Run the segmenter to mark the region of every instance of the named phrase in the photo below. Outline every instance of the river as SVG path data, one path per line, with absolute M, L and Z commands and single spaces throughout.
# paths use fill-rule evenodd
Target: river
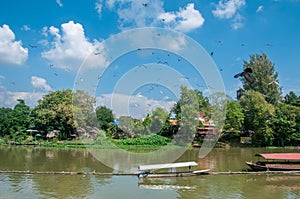
M 230 175 L 203 175 L 194 177 L 151 179 L 140 179 L 135 176 L 125 175 L 126 176 L 108 175 L 71 175 L 49 174 L 22 174 L 0 173 L 0 198 L 71 198 L 130 199 L 176 198 L 181 199 L 216 198 L 253 198 L 257 199 L 290 198 L 300 198 L 300 175 L 265 174 L 259 175 L 248 174 Z M 9 146 L 0 146 L 0 170 L 39 171 L 69 171 L 113 173 L 124 172 L 134 172 L 137 168 L 130 168 L 128 162 L 130 158 L 123 159 L 104 150 L 99 154 L 108 154 L 113 159 L 118 159 L 120 163 L 114 162 L 114 170 L 108 165 L 102 164 L 92 151 L 84 149 L 52 148 L 36 147 Z M 270 149 L 262 148 L 215 148 L 206 156 L 199 159 L 199 149 L 190 149 L 185 151 L 176 161 L 194 161 L 198 162 L 199 168 L 209 168 L 213 171 L 243 171 L 249 169 L 244 161 L 257 160 L 254 156 L 256 153 L 277 152 L 299 152 L 299 149 L 283 148 Z

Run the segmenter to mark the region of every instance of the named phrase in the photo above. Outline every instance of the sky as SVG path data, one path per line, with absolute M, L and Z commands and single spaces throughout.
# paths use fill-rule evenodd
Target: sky
M 203 1 L 181 0 L 176 1 L 166 0 L 75 0 L 31 0 L 23 1 L 1 1 L 0 28 L 0 107 L 12 107 L 17 103 L 17 99 L 24 99 L 26 104 L 33 107 L 42 96 L 54 91 L 64 89 L 82 89 L 96 97 L 98 105 L 104 105 L 111 108 L 120 115 L 132 114 L 136 117 L 143 117 L 146 112 L 158 107 L 171 107 L 178 98 L 180 85 L 199 90 L 206 94 L 210 94 L 212 90 L 223 91 L 232 98 L 236 99 L 236 92 L 242 85 L 240 80 L 232 77 L 242 70 L 244 61 L 249 61 L 250 55 L 266 53 L 279 75 L 278 80 L 284 95 L 292 91 L 300 96 L 300 69 L 299 65 L 300 45 L 300 0 L 227 0 Z

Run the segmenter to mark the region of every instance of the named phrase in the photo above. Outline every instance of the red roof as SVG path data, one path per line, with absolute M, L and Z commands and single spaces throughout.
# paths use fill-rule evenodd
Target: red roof
M 300 160 L 300 153 L 272 153 L 268 154 L 256 154 L 256 156 L 260 156 L 266 159 L 279 160 Z

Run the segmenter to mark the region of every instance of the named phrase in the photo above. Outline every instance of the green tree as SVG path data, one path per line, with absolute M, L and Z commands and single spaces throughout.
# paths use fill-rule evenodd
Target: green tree
M 279 146 L 291 145 L 298 144 L 300 143 L 299 118 L 300 120 L 300 107 L 297 107 L 289 104 L 281 103 L 277 106 L 276 110 L 275 115 L 272 120 L 271 123 L 273 129 L 275 133 L 274 134 L 275 138 L 274 143 Z
M 281 89 L 278 82 L 278 74 L 275 70 L 274 64 L 270 61 L 265 53 L 260 54 L 250 55 L 250 62 L 244 61 L 244 69 L 247 68 L 252 68 L 253 72 L 253 73 L 250 74 L 254 81 L 253 83 L 248 82 L 248 81 L 243 78 L 241 80 L 243 83 L 243 87 L 246 91 L 251 90 L 261 93 L 264 97 L 267 102 L 272 104 L 276 104 L 280 99 L 281 95 Z
M 209 97 L 210 99 L 210 103 L 209 107 L 211 116 L 209 118 L 214 122 L 215 128 L 216 128 L 218 132 L 222 131 L 225 122 L 226 116 L 226 106 L 228 101 L 232 99 L 229 96 L 222 92 L 214 92 L 216 93 L 212 93 Z
M 173 112 L 177 115 L 177 117 L 180 121 L 180 128 L 175 137 L 175 141 L 179 144 L 183 144 L 190 143 L 193 139 L 199 125 L 199 121 L 197 119 L 199 116 L 200 110 L 204 108 L 203 106 L 205 98 L 202 95 L 202 93 L 191 89 L 189 89 L 186 87 L 181 87 L 181 95 L 179 100 L 175 107 L 172 111 Z
M 38 101 L 38 105 L 34 108 L 33 112 L 34 118 L 34 124 L 36 129 L 44 131 L 46 133 L 52 130 L 59 130 L 58 139 L 68 139 L 71 135 L 75 133 L 76 128 L 76 124 L 73 119 L 72 91 L 69 89 L 66 90 L 61 90 L 50 93 L 46 95 L 42 99 Z
M 152 111 L 151 120 L 150 127 L 149 125 L 150 132 L 155 133 L 159 133 L 161 131 L 165 124 L 168 119 L 168 117 L 169 113 L 167 111 L 162 108 L 159 107 Z
M 255 91 L 249 90 L 244 94 L 240 100 L 240 103 L 243 109 L 244 113 L 244 130 L 250 132 L 254 132 L 252 139 L 252 143 L 259 146 L 263 146 L 272 145 L 274 137 L 273 136 L 273 131 L 268 124 L 270 123 L 270 119 L 274 114 L 275 110 L 273 105 L 268 103 L 262 95 L 261 93 Z
M 300 96 L 297 96 L 292 90 L 290 93 L 285 96 L 283 101 L 287 104 L 288 104 L 300 107 Z
M 191 104 L 197 103 L 198 105 L 199 106 L 195 106 L 197 111 L 205 113 L 206 117 L 210 117 L 210 105 L 209 100 L 208 98 L 204 96 L 202 92 L 198 90 L 190 90 L 186 87 L 181 87 L 181 97 L 177 103 L 174 106 L 171 111 L 173 113 L 175 113 L 177 119 L 180 120 L 181 120 L 181 105 L 184 104 L 188 104 L 192 101 L 190 100 L 193 99 L 193 101 Z M 184 94 L 186 97 L 189 91 L 192 97 L 194 98 L 184 97 Z
M 224 132 L 231 132 L 238 133 L 242 129 L 244 121 L 244 117 L 243 110 L 239 102 L 235 101 L 227 101 L 226 110 L 226 116 L 225 123 L 223 129 Z
M 112 124 L 111 124 L 114 120 L 113 111 L 105 106 L 101 106 L 96 108 L 96 114 L 99 125 L 102 130 L 107 131 L 112 127 Z
M 119 134 L 116 136 L 122 138 L 134 137 L 135 121 L 132 117 L 128 116 L 120 116 L 118 120 L 120 122 L 119 127 L 122 131 L 118 131 Z
M 97 119 L 94 111 L 96 103 L 96 99 L 92 96 L 86 92 L 81 90 L 77 90 L 76 92 L 73 92 L 73 96 L 72 100 L 73 106 L 73 111 L 74 119 L 76 123 L 76 125 L 80 127 L 93 126 L 95 127 L 98 126 Z
M 13 110 L 10 108 L 6 108 L 2 107 L 4 108 L 0 108 L 0 136 L 2 137 L 10 135 L 10 131 L 12 118 L 11 119 Z
M 11 130 L 18 133 L 21 137 L 26 135 L 26 131 L 30 126 L 31 117 L 30 115 L 31 111 L 29 106 L 26 105 L 24 100 L 20 99 L 18 99 L 19 104 L 16 104 L 13 110 L 11 117 Z

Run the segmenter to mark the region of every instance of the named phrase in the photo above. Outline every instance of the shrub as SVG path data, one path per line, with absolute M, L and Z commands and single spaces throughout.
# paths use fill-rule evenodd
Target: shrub
M 134 146 L 162 146 L 166 145 L 171 141 L 167 138 L 159 135 L 150 135 L 152 136 L 141 138 L 130 138 L 122 140 L 115 141 L 113 142 L 117 145 Z

